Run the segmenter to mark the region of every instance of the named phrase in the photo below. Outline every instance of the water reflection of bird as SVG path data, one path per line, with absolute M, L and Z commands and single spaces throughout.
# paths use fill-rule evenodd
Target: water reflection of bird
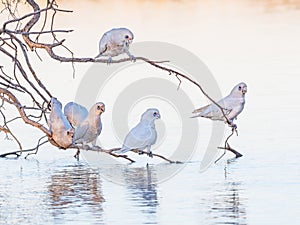
M 51 203 L 51 207 L 59 209 L 63 208 L 72 207 L 72 208 L 76 206 L 81 207 L 83 204 L 89 206 L 96 206 L 94 213 L 99 213 L 99 208 L 102 212 L 102 203 L 105 201 L 102 194 L 100 178 L 98 172 L 98 171 L 79 165 L 74 166 L 65 168 L 61 171 L 56 172 L 51 176 L 51 180 L 49 182 L 48 190 Z
M 115 28 L 110 30 L 105 33 L 104 34 L 100 40 L 99 45 L 99 55 L 96 56 L 96 58 L 103 56 L 107 56 L 109 57 L 107 62 L 109 63 L 112 61 L 112 57 L 125 53 L 129 56 L 132 61 L 135 61 L 135 57 L 129 53 L 129 47 L 132 42 L 134 38 L 133 34 L 129 29 L 125 28 Z
M 224 185 L 222 182 L 221 186 L 222 188 L 220 191 L 220 185 L 215 185 L 216 189 L 212 191 L 214 196 L 210 196 L 208 201 L 209 203 L 209 216 L 218 224 L 246 224 L 246 219 L 245 198 L 241 197 L 239 192 L 242 188 L 242 184 L 239 182 L 227 182 L 225 185 L 225 189 L 223 189 Z
M 157 133 L 154 122 L 155 120 L 160 118 L 161 117 L 159 112 L 158 109 L 152 108 L 150 108 L 145 111 L 142 115 L 140 121 L 135 127 L 131 129 L 125 138 L 123 145 L 121 149 L 117 151 L 114 152 L 118 154 L 123 154 L 129 151 L 134 149 L 143 150 L 146 148 L 149 156 L 152 157 L 151 147 L 156 141 L 157 137 Z
M 237 126 L 233 123 L 233 121 L 242 111 L 244 107 L 245 101 L 245 94 L 247 91 L 247 86 L 245 83 L 241 82 L 233 88 L 230 94 L 217 102 L 221 107 L 225 109 L 224 112 L 230 123 L 230 126 L 235 127 Z M 200 108 L 193 111 L 196 115 L 192 117 L 203 117 L 208 118 L 212 120 L 218 120 L 225 121 L 226 123 L 226 119 L 223 114 L 221 110 L 217 105 L 213 104 L 208 105 Z
M 132 196 L 131 199 L 141 208 L 142 212 L 152 215 L 156 213 L 159 203 L 157 195 L 157 190 L 156 177 L 152 167 L 147 165 L 147 167 L 137 168 L 127 168 L 124 172 L 125 181 L 130 194 Z

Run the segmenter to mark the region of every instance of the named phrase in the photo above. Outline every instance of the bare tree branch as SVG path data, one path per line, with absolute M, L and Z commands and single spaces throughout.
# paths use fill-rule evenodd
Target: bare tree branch
M 216 160 L 215 161 L 216 164 L 226 153 L 226 150 L 230 151 L 235 154 L 235 157 L 238 158 L 244 156 L 236 150 L 232 148 L 231 147 L 229 144 L 229 139 L 234 135 L 235 131 L 237 135 L 238 134 L 236 128 L 232 128 L 232 131 L 230 135 L 226 138 L 225 142 L 224 147 L 218 147 L 219 149 L 223 149 L 224 151 L 222 155 Z
M 33 12 L 27 14 L 20 17 L 16 16 L 17 7 L 18 1 L 13 8 L 11 1 L 6 1 L 4 10 L 7 10 L 11 19 L 4 22 L 0 31 L 0 52 L 13 61 L 13 75 L 7 75 L 0 65 L 0 98 L 2 102 L 0 109 L 4 109 L 4 103 L 14 106 L 20 116 L 7 121 L 3 112 L 2 117 L 5 123 L 0 125 L 0 130 L 6 134 L 10 134 L 18 143 L 21 150 L 5 154 L 0 155 L 0 157 L 5 157 L 8 155 L 14 155 L 18 156 L 25 152 L 37 152 L 39 147 L 49 141 L 53 146 L 60 147 L 51 137 L 51 133 L 47 128 L 42 125 L 42 121 L 47 121 L 48 106 L 49 100 L 52 96 L 50 92 L 39 78 L 30 62 L 28 49 L 35 51 L 38 57 L 37 49 L 44 49 L 52 59 L 62 62 L 72 63 L 73 71 L 73 76 L 75 72 L 74 63 L 107 63 L 107 59 L 102 59 L 90 57 L 74 57 L 74 53 L 68 47 L 64 45 L 65 39 L 59 40 L 56 35 L 58 33 L 67 33 L 74 30 L 55 29 L 54 23 L 56 15 L 60 12 L 67 13 L 73 12 L 70 10 L 59 9 L 55 0 L 48 0 L 45 8 L 41 9 L 37 3 L 33 0 L 25 0 L 32 7 Z M 37 146 L 31 149 L 23 150 L 21 144 L 16 137 L 10 130 L 7 124 L 19 119 L 28 124 L 42 131 L 49 140 L 40 143 L 40 139 Z M 175 76 L 179 83 L 177 90 L 184 79 L 196 86 L 209 100 L 220 108 L 227 123 L 231 124 L 226 116 L 223 108 L 207 94 L 200 84 L 188 76 L 172 68 L 161 64 L 169 61 L 155 61 L 142 57 L 136 57 L 136 59 L 145 62 L 154 67 L 166 72 L 170 75 Z M 80 150 L 86 150 L 102 152 L 118 158 L 123 158 L 131 162 L 135 161 L 124 155 L 116 155 L 113 151 L 117 149 L 104 150 L 97 146 L 94 147 L 72 145 L 68 148 L 73 148 L 78 149 L 78 155 Z M 22 105 L 18 100 L 20 96 L 25 96 L 33 101 L 34 106 L 28 106 Z M 70 53 L 70 57 L 62 56 L 55 53 L 55 48 L 64 48 Z M 39 41 L 41 35 L 50 35 L 52 36 L 52 43 L 43 43 Z M 238 152 L 230 147 L 228 143 L 229 138 L 233 135 L 234 131 L 226 140 L 224 149 L 232 151 L 237 155 Z M 168 159 L 163 156 L 154 153 L 153 156 L 158 157 L 170 163 L 182 163 Z M 119 63 L 132 61 L 129 57 L 117 60 L 114 60 L 110 63 Z M 37 31 L 32 28 L 40 21 L 43 26 Z M 143 151 L 133 151 L 137 153 L 147 153 Z M 50 29 L 46 30 L 50 22 Z M 16 29 L 9 29 L 14 25 Z M 21 50 L 22 54 L 18 54 Z
M 28 118 L 24 109 L 24 108 L 16 97 L 9 91 L 5 89 L 1 88 L 0 89 L 0 98 L 10 104 L 15 106 L 19 113 L 21 117 L 25 123 L 30 125 L 39 129 L 43 132 L 49 137 L 51 137 L 51 132 L 46 128 L 42 125 Z
M 59 41 L 58 43 L 52 44 L 44 44 L 35 42 L 30 39 L 28 35 L 23 35 L 23 38 L 27 44 L 31 49 L 38 48 L 42 48 L 46 50 L 50 56 L 52 58 L 61 62 L 96 62 L 107 63 L 107 60 L 103 59 L 87 58 L 69 58 L 56 55 L 53 51 L 53 48 L 63 44 L 64 40 Z M 159 69 L 169 72 L 169 74 L 174 74 L 179 81 L 181 85 L 181 80 L 177 77 L 182 77 L 198 87 L 203 94 L 213 103 L 219 107 L 226 121 L 229 125 L 231 124 L 225 113 L 224 108 L 220 106 L 217 102 L 208 95 L 199 83 L 192 79 L 190 77 L 175 70 L 158 64 L 146 58 L 142 57 L 136 57 L 136 60 L 142 60 Z M 26 32 L 30 32 L 30 29 L 36 24 L 39 19 L 40 13 L 38 13 L 33 15 L 32 19 L 27 23 L 23 29 Z M 40 11 L 39 6 L 32 0 L 26 0 L 32 7 L 35 13 Z M 132 60 L 129 58 L 124 59 L 115 60 L 110 63 L 119 63 L 128 61 Z

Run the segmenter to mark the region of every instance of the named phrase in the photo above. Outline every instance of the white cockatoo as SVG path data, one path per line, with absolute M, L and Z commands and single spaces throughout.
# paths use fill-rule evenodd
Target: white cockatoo
M 100 40 L 99 45 L 99 54 L 94 58 L 97 58 L 103 56 L 108 56 L 108 63 L 112 62 L 112 57 L 125 53 L 129 56 L 132 61 L 135 61 L 135 57 L 129 53 L 129 47 L 132 42 L 134 38 L 133 34 L 129 29 L 125 28 L 115 28 L 110 30 L 105 33 L 104 34 Z
M 227 118 L 227 120 L 224 116 L 221 110 L 217 105 L 213 104 L 213 103 L 193 111 L 196 115 L 192 117 L 203 117 L 208 118 L 212 120 L 217 120 L 226 121 L 224 122 L 229 121 L 231 127 L 236 128 L 236 126 L 233 122 L 242 111 L 244 107 L 245 101 L 245 95 L 247 91 L 247 86 L 245 83 L 241 82 L 234 87 L 229 95 L 217 102 L 224 110 L 223 110 Z
M 88 115 L 88 110 L 83 106 L 74 102 L 69 102 L 69 103 L 65 105 L 64 109 L 64 113 L 66 117 L 70 123 L 73 127 L 77 127 L 78 125 L 84 121 L 84 120 Z
M 92 143 L 93 146 L 95 146 L 97 138 L 100 134 L 102 130 L 101 114 L 105 111 L 105 107 L 104 103 L 100 102 L 98 102 L 92 106 L 89 112 L 87 117 L 79 124 L 75 130 L 75 132 L 73 140 L 75 144 L 87 144 Z
M 51 110 L 49 118 L 48 123 L 52 136 L 53 139 L 60 147 L 65 148 L 69 147 L 73 142 L 72 141 L 74 133 L 74 129 L 71 126 L 65 115 L 63 114 L 62 109 L 62 105 L 56 98 L 52 97 L 50 102 Z
M 135 127 L 131 129 L 125 138 L 123 145 L 121 149 L 117 151 L 114 152 L 118 154 L 123 154 L 131 150 L 143 150 L 147 147 L 148 156 L 152 157 L 151 146 L 156 143 L 157 137 L 157 132 L 155 126 L 155 120 L 160 118 L 161 117 L 158 109 L 152 108 L 150 108 L 145 111 L 142 115 L 140 121 Z

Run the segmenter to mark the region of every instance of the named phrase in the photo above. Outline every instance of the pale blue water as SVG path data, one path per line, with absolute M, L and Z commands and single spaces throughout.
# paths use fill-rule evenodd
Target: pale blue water
M 65 8 L 74 9 L 73 15 L 63 17 L 58 20 L 59 27 L 75 27 L 75 34 L 68 36 L 69 45 L 76 51 L 77 55 L 96 55 L 97 42 L 101 32 L 115 26 L 128 25 L 135 31 L 137 41 L 163 41 L 176 44 L 191 51 L 208 65 L 224 94 L 228 93 L 233 83 L 244 81 L 248 84 L 245 109 L 238 119 L 239 136 L 232 139 L 232 145 L 245 156 L 237 160 L 227 161 L 232 155 L 228 153 L 225 158 L 201 174 L 199 170 L 204 150 L 201 146 L 205 146 L 207 121 L 199 120 L 200 127 L 199 148 L 192 158 L 178 174 L 164 182 L 158 182 L 160 170 L 175 169 L 176 165 L 163 164 L 158 167 L 155 160 L 148 159 L 144 156 L 136 157 L 139 163 L 128 165 L 122 160 L 124 167 L 114 164 L 104 165 L 90 164 L 82 158 L 78 162 L 73 158 L 74 150 L 62 151 L 48 145 L 42 147 L 38 154 L 27 159 L 0 159 L 0 224 L 210 224 L 297 224 L 300 219 L 300 157 L 299 144 L 300 108 L 298 103 L 300 92 L 298 86 L 300 79 L 300 20 L 299 1 L 227 1 L 223 3 L 212 1 L 159 1 L 105 2 L 99 1 L 83 2 L 61 2 Z M 87 66 L 76 65 L 76 79 L 72 78 L 70 66 L 45 61 L 37 67 L 38 73 L 45 68 L 52 76 L 42 73 L 43 80 L 55 94 L 65 101 L 72 100 Z M 102 135 L 104 145 L 115 146 L 115 141 L 106 130 L 110 127 L 109 118 L 104 116 L 104 129 Z M 24 146 L 34 146 L 37 134 L 21 130 Z M 0 152 L 6 152 L 17 147 L 9 141 L 1 139 Z M 122 185 L 114 183 L 107 179 L 109 173 L 110 179 L 116 175 L 122 177 Z M 164 155 L 167 150 L 159 148 L 155 151 Z M 84 37 L 88 43 L 81 44 Z M 137 68 L 140 73 L 144 72 L 142 68 Z M 196 102 L 202 100 L 193 96 Z M 92 27 L 91 19 L 97 28 Z M 111 108 L 108 102 L 108 113 Z M 109 9 L 103 13 L 103 8 Z
M 147 167 L 138 167 L 131 165 L 124 171 L 125 185 L 114 184 L 101 177 L 100 169 L 90 167 L 87 163 L 75 161 L 71 156 L 62 155 L 52 160 L 21 159 L 17 160 L 1 160 L 1 175 L 0 192 L 1 203 L 0 212 L 2 224 L 179 224 L 183 223 L 194 224 L 294 224 L 299 218 L 299 210 L 300 204 L 298 191 L 300 186 L 299 181 L 299 153 L 292 157 L 288 154 L 272 154 L 272 150 L 266 150 L 263 154 L 248 154 L 244 158 L 228 163 L 223 162 L 213 166 L 206 173 L 198 173 L 199 162 L 195 161 L 187 164 L 185 168 L 177 175 L 168 181 L 160 184 L 155 183 L 157 172 L 154 165 Z M 48 154 L 46 149 L 38 154 Z

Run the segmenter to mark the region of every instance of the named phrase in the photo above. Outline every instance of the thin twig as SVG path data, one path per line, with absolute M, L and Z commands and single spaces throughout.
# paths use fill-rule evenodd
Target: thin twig
M 41 143 L 37 143 L 39 144 L 33 148 L 22 150 L 21 152 L 21 150 L 5 153 L 0 155 L 0 158 L 4 158 L 10 155 L 17 155 L 15 156 L 20 157 L 21 155 L 21 153 L 25 152 L 29 152 L 36 151 L 37 153 L 37 149 L 44 144 L 48 142 L 48 140 Z M 25 157 L 26 158 L 30 153 Z M 32 154 L 34 154 L 33 152 Z
M 51 137 L 51 132 L 46 128 L 42 125 L 28 118 L 24 109 L 18 99 L 9 91 L 5 89 L 1 88 L 0 89 L 0 93 L 1 93 L 9 98 L 5 98 L 5 97 L 0 95 L 0 98 L 9 103 L 10 104 L 14 105 L 18 111 L 23 120 L 26 124 L 29 124 L 39 129 L 43 132 L 49 137 Z
M 91 147 L 87 145 L 75 145 L 75 144 L 68 147 L 69 148 L 77 149 L 77 151 L 75 155 L 74 156 L 77 160 L 79 155 L 80 150 L 85 150 L 89 151 L 100 152 L 105 153 L 117 158 L 123 158 L 131 162 L 131 163 L 136 162 L 127 156 L 123 155 L 118 155 L 112 152 L 118 150 L 121 148 L 115 148 L 107 150 L 100 148 L 102 147 L 96 146 Z
M 234 149 L 230 147 L 232 146 L 229 145 L 229 140 L 233 135 L 236 132 L 237 135 L 237 130 L 236 128 L 232 128 L 232 131 L 230 135 L 226 138 L 225 142 L 224 147 L 218 147 L 218 149 L 222 149 L 224 150 L 223 154 L 214 162 L 216 163 L 226 154 L 226 150 L 233 152 L 235 154 L 235 158 L 238 158 L 243 156 L 243 155 Z
M 162 159 L 172 164 L 181 164 L 184 162 L 178 161 L 174 161 L 167 158 L 161 155 L 154 153 L 151 154 L 151 155 Z M 131 150 L 131 151 L 136 153 L 139 154 L 148 154 L 148 152 L 142 150 L 138 150 L 134 149 L 136 150 Z
M 35 150 L 35 152 L 31 152 L 26 155 L 25 158 L 26 160 L 28 156 L 33 154 L 37 154 L 39 147 L 44 144 L 50 141 L 47 140 L 43 142 L 41 143 L 40 143 L 42 139 L 43 139 L 48 136 L 45 136 L 41 137 L 38 141 L 38 143 L 36 147 L 32 149 L 32 151 Z
M 20 141 L 18 139 L 11 131 L 7 124 L 9 123 L 6 119 L 5 115 L 0 108 L 0 114 L 1 114 L 4 121 L 4 123 L 3 127 L 7 129 L 5 130 L 9 132 L 4 132 L 6 133 L 6 135 L 9 133 L 17 143 L 19 147 L 19 148 L 22 152 L 22 145 Z

